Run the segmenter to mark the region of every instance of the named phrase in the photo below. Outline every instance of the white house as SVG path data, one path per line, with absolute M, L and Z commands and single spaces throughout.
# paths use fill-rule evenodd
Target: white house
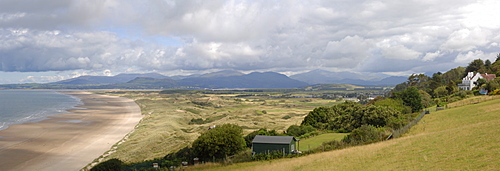
M 490 74 L 484 73 L 486 74 L 479 74 L 481 73 L 474 74 L 474 72 L 468 72 L 467 76 L 466 76 L 462 79 L 462 83 L 458 84 L 458 86 L 460 89 L 467 90 L 471 90 L 476 86 L 475 84 L 478 79 L 485 79 L 488 81 L 492 80 L 497 76 L 494 74 Z

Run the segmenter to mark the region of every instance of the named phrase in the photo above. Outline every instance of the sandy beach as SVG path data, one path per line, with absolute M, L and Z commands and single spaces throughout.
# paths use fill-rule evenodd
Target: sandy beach
M 83 109 L 70 110 L 69 113 L 55 115 L 39 122 L 14 125 L 4 130 L 0 131 L 0 170 L 4 171 L 11 170 L 63 170 L 68 171 L 81 169 L 108 150 L 128 133 L 132 131 L 142 117 L 140 109 L 134 101 L 126 98 L 93 94 L 86 92 L 73 91 L 69 92 L 62 92 L 81 99 L 84 105 L 78 107 Z

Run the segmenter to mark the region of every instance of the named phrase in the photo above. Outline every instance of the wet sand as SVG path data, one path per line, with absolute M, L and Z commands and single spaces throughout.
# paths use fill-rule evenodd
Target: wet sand
M 54 115 L 40 122 L 13 125 L 4 130 L 0 131 L 0 170 L 4 171 L 11 170 L 48 170 L 52 171 L 59 170 L 79 170 L 107 151 L 127 134 L 132 131 L 142 117 L 140 109 L 134 101 L 126 98 L 117 97 L 93 94 L 85 92 L 74 91 L 70 92 L 62 92 L 80 98 L 85 105 L 79 107 L 84 109 L 69 110 L 70 113 Z

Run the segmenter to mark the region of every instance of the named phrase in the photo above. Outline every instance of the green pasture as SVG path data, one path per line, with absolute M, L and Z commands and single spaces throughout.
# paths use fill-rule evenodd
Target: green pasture
M 339 141 L 345 137 L 348 133 L 326 133 L 320 135 L 305 139 L 300 139 L 298 147 L 299 147 L 299 151 L 308 151 L 316 148 L 321 146 L 323 142 L 326 142 L 335 140 Z

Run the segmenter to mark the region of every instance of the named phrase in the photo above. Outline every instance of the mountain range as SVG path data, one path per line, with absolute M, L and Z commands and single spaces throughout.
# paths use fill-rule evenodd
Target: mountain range
M 43 84 L 0 85 L 0 88 L 57 88 L 80 89 L 228 89 L 251 88 L 298 88 L 310 85 L 323 84 L 350 84 L 364 86 L 392 86 L 406 81 L 406 77 L 397 77 L 393 76 L 384 78 L 347 72 L 333 72 L 321 70 L 315 70 L 308 72 L 289 76 L 274 72 L 254 72 L 247 74 L 232 70 L 225 70 L 201 75 L 179 76 L 168 77 L 157 73 L 133 74 L 121 74 L 114 76 L 82 76 L 56 82 Z
M 290 78 L 305 82 L 312 85 L 319 84 L 333 84 L 331 83 L 340 84 L 348 84 L 364 86 L 394 86 L 407 80 L 407 77 L 401 76 L 397 76 L 379 75 L 373 74 L 369 75 L 365 74 L 361 74 L 350 72 L 334 72 L 322 70 L 313 70 L 308 72 L 292 75 L 291 74 Z

